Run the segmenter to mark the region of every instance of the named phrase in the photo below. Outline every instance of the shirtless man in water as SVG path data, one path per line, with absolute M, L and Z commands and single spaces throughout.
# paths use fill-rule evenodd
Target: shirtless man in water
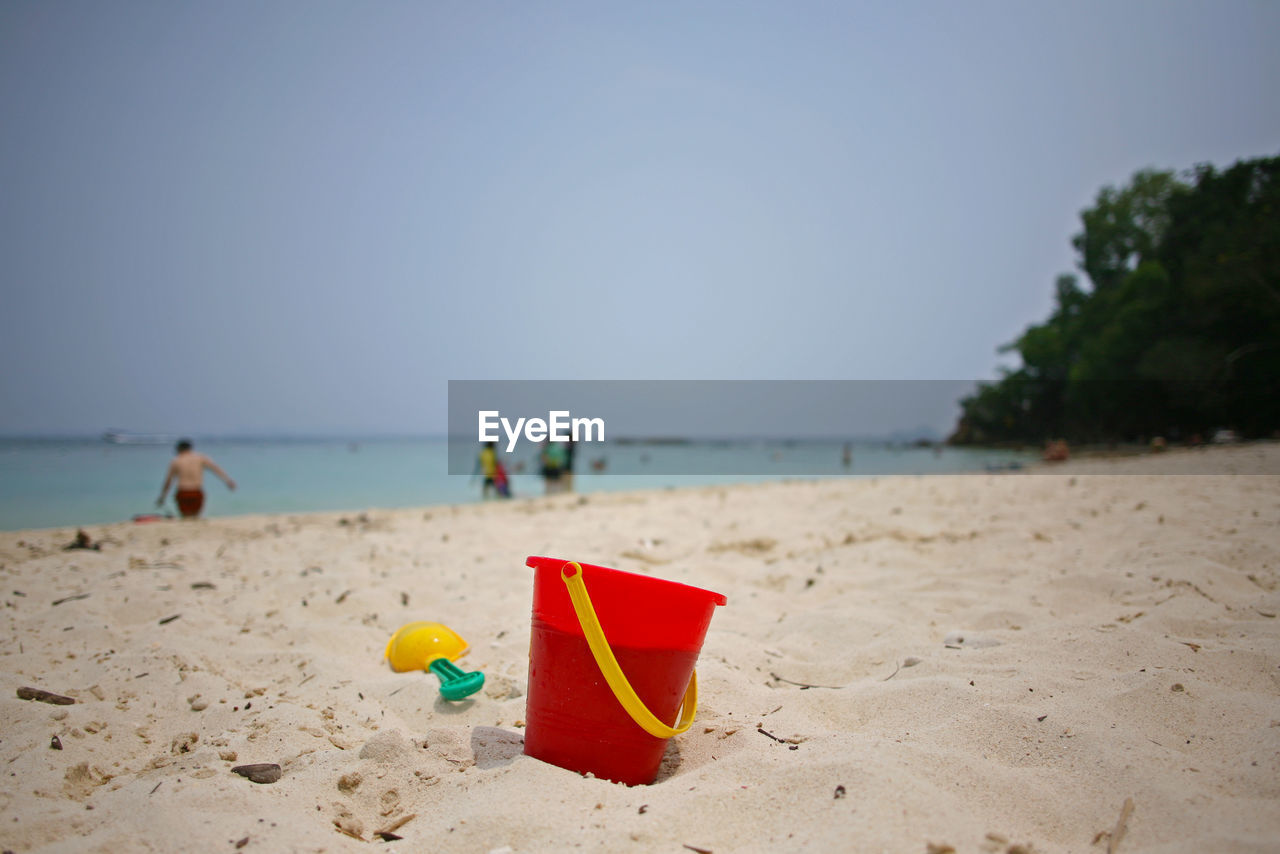
M 202 485 L 203 471 L 207 468 L 221 478 L 232 492 L 236 489 L 236 484 L 219 466 L 206 456 L 192 450 L 192 443 L 184 438 L 176 444 L 177 454 L 171 462 L 160 495 L 156 503 L 158 507 L 162 505 L 172 482 L 176 479 L 177 483 L 175 501 L 182 518 L 197 518 L 202 508 L 204 499 Z

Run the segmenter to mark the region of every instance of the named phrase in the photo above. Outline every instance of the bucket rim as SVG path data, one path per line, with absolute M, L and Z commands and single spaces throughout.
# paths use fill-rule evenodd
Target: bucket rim
M 536 569 L 558 569 L 567 563 L 578 563 L 582 568 L 607 573 L 637 577 L 683 588 L 710 598 L 714 605 L 721 606 L 727 606 L 727 597 L 723 594 L 703 588 L 671 580 L 589 563 L 545 556 L 527 556 L 526 561 L 526 566 Z

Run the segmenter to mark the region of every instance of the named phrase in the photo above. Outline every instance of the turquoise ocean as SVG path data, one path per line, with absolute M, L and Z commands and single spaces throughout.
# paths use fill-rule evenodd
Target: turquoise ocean
M 213 474 L 205 474 L 206 517 L 255 514 L 345 511 L 468 503 L 480 500 L 480 481 L 467 475 L 448 475 L 448 443 L 444 438 L 266 439 L 196 439 L 196 448 L 214 459 L 238 484 L 232 493 Z M 853 463 L 847 470 L 841 463 L 843 441 L 785 442 L 733 441 L 676 445 L 628 445 L 610 448 L 604 472 L 591 471 L 591 455 L 579 452 L 575 463 L 574 491 L 584 493 L 811 478 L 978 472 L 1033 460 L 1033 455 L 981 449 L 924 448 L 868 442 L 853 445 Z M 0 531 L 124 522 L 141 513 L 175 513 L 171 491 L 164 510 L 154 507 L 173 449 L 172 444 L 116 444 L 99 439 L 0 439 Z M 543 495 L 543 485 L 531 461 L 506 460 L 516 498 Z M 696 458 L 698 470 L 753 471 L 757 474 L 646 474 L 646 470 L 680 471 Z

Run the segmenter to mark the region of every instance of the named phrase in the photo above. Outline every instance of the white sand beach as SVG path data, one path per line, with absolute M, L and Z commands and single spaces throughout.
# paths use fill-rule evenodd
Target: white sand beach
M 531 499 L 457 507 L 86 527 L 101 551 L 62 551 L 74 528 L 0 534 L 3 612 L 0 849 L 22 851 L 622 851 L 1149 852 L 1276 852 L 1280 836 L 1280 445 L 1263 444 L 1070 463 L 1045 473 L 854 479 Z M 699 659 L 700 705 L 694 728 L 673 740 L 657 783 L 633 788 L 587 777 L 522 756 L 532 577 L 525 556 L 550 555 L 660 576 L 724 593 Z M 472 643 L 460 665 L 486 673 L 486 688 L 468 702 L 446 703 L 432 674 L 391 672 L 382 655 L 392 631 L 409 620 L 443 621 Z M 280 779 L 260 785 L 230 771 L 247 763 L 278 763 Z M 71 697 L 70 706 L 19 698 L 24 686 Z

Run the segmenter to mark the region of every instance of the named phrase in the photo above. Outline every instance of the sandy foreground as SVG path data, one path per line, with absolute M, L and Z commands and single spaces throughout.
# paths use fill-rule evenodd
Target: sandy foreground
M 550 851 L 571 848 L 618 851 L 1148 852 L 1277 852 L 1280 839 L 1280 445 L 1258 445 L 1069 464 L 1053 473 L 884 478 L 531 499 L 472 506 L 88 527 L 102 551 L 62 551 L 74 529 L 0 534 L 3 611 L 0 848 L 15 851 Z M 701 704 L 694 728 L 671 742 L 658 783 L 629 789 L 522 756 L 532 574 L 523 561 L 532 553 L 576 559 L 690 583 L 724 593 L 699 660 Z M 447 622 L 473 644 L 462 665 L 488 674 L 484 692 L 458 705 L 442 701 L 433 675 L 392 672 L 381 657 L 391 632 L 412 619 Z M 247 763 L 279 763 L 279 781 L 259 785 L 229 770 Z M 19 699 L 22 686 L 74 697 L 73 706 Z M 1191 475 L 1204 470 L 1266 471 L 1265 475 Z

